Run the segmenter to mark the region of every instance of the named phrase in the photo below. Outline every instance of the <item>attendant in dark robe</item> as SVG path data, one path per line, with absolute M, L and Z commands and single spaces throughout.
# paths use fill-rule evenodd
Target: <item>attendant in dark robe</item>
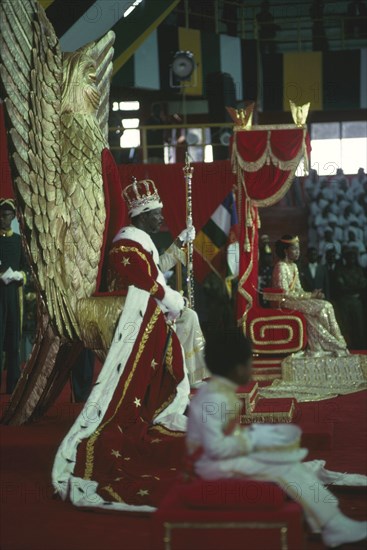
M 11 395 L 20 376 L 20 349 L 22 312 L 22 287 L 26 279 L 25 270 L 26 264 L 21 242 L 21 237 L 12 231 L 11 224 L 16 214 L 15 204 L 13 200 L 1 198 L 0 203 L 0 372 L 2 372 L 3 355 L 5 351 L 5 364 L 7 369 L 6 386 L 6 393 Z
M 359 350 L 367 348 L 366 327 L 366 315 L 363 305 L 363 297 L 367 284 L 367 280 L 362 268 L 358 264 L 357 257 L 358 253 L 353 247 L 347 247 L 343 253 L 344 265 L 339 266 L 336 273 L 336 285 L 338 293 L 337 303 L 338 303 L 341 320 L 341 330 L 351 349 Z
M 306 261 L 301 264 L 300 269 L 300 278 L 302 286 L 306 291 L 311 292 L 319 288 L 323 292 L 325 299 L 329 300 L 330 296 L 328 274 L 326 267 L 319 262 L 317 250 L 315 247 L 308 247 Z

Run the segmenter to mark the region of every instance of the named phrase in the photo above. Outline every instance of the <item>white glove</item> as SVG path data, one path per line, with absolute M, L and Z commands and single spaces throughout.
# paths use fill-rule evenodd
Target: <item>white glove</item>
M 285 432 L 282 428 L 278 429 L 277 425 L 253 425 L 248 429 L 247 433 L 250 437 L 253 444 L 255 450 L 261 450 L 262 448 L 273 447 L 281 447 L 289 444 L 289 433 Z
M 24 276 L 22 272 L 18 271 L 13 271 L 13 280 L 20 282 L 19 281 L 24 281 Z
M 179 236 L 178 235 L 179 240 L 183 242 L 183 244 L 194 241 L 194 240 L 196 236 L 196 232 L 195 227 L 191 225 L 181 232 Z
M 0 279 L 7 285 L 12 282 L 15 281 L 22 281 L 24 278 L 22 273 L 18 271 L 13 271 L 11 267 L 9 267 L 2 275 L 1 273 Z
M 174 320 L 180 315 L 182 310 L 183 310 L 185 305 L 183 296 L 179 292 L 175 291 L 169 287 L 165 287 L 165 295 L 161 301 L 157 301 L 162 305 L 162 311 L 165 313 L 168 320 Z

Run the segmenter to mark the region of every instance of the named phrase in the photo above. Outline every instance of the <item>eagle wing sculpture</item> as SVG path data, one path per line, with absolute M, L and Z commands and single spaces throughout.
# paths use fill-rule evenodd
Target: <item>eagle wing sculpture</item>
M 23 231 L 28 246 L 31 263 L 49 314 L 60 335 L 72 339 L 80 335 L 75 306 L 79 300 L 92 294 L 95 288 L 106 216 L 101 166 L 101 150 L 107 146 L 107 134 L 109 82 L 112 71 L 114 33 L 110 32 L 98 41 L 88 45 L 75 52 L 62 54 L 56 35 L 41 6 L 34 0 L 15 0 L 1 4 L 2 35 L 1 40 L 1 77 L 6 98 L 5 103 L 11 127 L 10 136 L 16 176 L 14 182 Z
M 42 320 L 39 324 L 36 343 L 26 369 L 13 395 L 6 421 L 20 423 L 30 418 L 35 410 L 45 408 L 60 389 L 81 346 L 81 329 L 76 306 L 81 299 L 90 297 L 95 291 L 106 219 L 105 201 L 102 175 L 101 152 L 107 146 L 109 85 L 112 68 L 114 34 L 112 30 L 99 40 L 71 53 L 62 53 L 55 32 L 42 7 L 34 0 L 13 0 L 0 4 L 1 32 L 0 67 L 2 90 L 6 108 L 13 178 L 23 238 L 41 297 Z

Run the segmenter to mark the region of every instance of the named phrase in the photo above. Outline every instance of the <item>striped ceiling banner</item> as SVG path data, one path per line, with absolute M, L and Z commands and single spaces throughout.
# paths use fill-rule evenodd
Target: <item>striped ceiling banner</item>
M 39 3 L 43 8 L 45 10 L 55 1 L 53 0 L 38 0 Z
M 150 35 L 178 4 L 180 0 L 158 0 L 142 2 L 138 4 L 132 0 L 43 0 L 39 1 L 46 11 L 47 16 L 52 24 L 59 39 L 63 51 L 74 51 L 88 43 L 99 38 L 111 29 L 115 32 L 116 38 L 114 47 L 115 51 L 114 64 L 114 75 L 118 72 Z M 137 4 L 133 10 L 126 16 L 128 9 Z
M 240 38 L 224 35 L 220 35 L 220 56 L 221 72 L 230 74 L 232 77 L 235 85 L 236 97 L 237 100 L 243 100 L 242 64 L 241 42 Z
M 324 110 L 333 110 L 356 109 L 360 108 L 361 104 L 360 89 L 360 79 L 361 69 L 365 71 L 361 66 L 361 50 L 349 50 L 347 51 L 331 51 L 323 53 L 323 87 L 324 101 L 323 106 Z
M 206 75 L 218 72 L 229 73 L 234 80 L 237 100 L 246 100 L 260 98 L 264 111 L 274 111 L 289 110 L 289 99 L 301 104 L 311 101 L 311 110 L 330 110 L 367 108 L 367 48 L 344 51 L 279 53 L 264 55 L 262 61 L 262 89 L 258 90 L 258 80 L 255 42 L 225 35 L 161 24 L 180 0 L 147 0 L 138 5 L 126 18 L 123 13 L 133 4 L 133 0 L 39 0 L 54 28 L 64 51 L 72 51 L 100 37 L 112 28 L 116 34 L 113 85 L 165 91 L 170 89 L 169 72 L 174 53 L 180 49 L 193 51 L 197 65 L 197 86 L 185 89 L 189 95 L 207 96 Z
M 365 60 L 367 62 L 366 50 L 357 50 L 318 52 L 300 52 L 264 55 L 262 59 L 262 65 L 263 83 L 262 87 L 263 111 L 289 111 L 289 100 L 294 101 L 298 106 L 311 101 L 311 111 L 326 110 L 343 110 L 364 108 L 367 102 L 366 98 L 367 80 Z
M 323 106 L 323 90 L 322 59 L 323 57 L 321 52 L 297 52 L 295 53 L 285 53 L 283 56 L 283 107 L 284 111 L 290 111 L 289 99 L 300 106 L 310 101 L 312 110 L 322 110 Z
M 258 78 L 257 55 L 257 46 L 255 40 L 242 40 L 241 43 L 242 72 L 243 94 L 243 99 L 245 100 L 256 101 L 258 97 L 257 88 L 258 90 Z
M 283 111 L 283 54 L 272 54 L 270 55 L 264 55 L 262 61 L 262 88 L 261 92 L 262 100 L 262 110 L 270 112 L 275 111 Z
M 123 0 L 96 0 L 98 1 L 81 0 L 84 5 L 83 11 L 81 5 L 79 8 L 79 17 L 69 28 L 65 30 L 60 40 L 61 46 L 64 51 L 75 51 L 86 44 L 99 38 L 108 32 L 122 18 L 127 8 L 131 3 L 131 1 Z M 73 15 L 76 15 L 74 7 L 70 15 L 70 23 L 73 19 Z M 72 4 L 79 4 L 79 1 Z
M 213 73 L 217 73 L 221 71 L 220 58 L 220 42 L 219 35 L 214 33 L 208 32 L 201 32 L 202 65 L 203 79 L 203 94 L 207 96 L 207 88 L 206 75 Z
M 360 108 L 365 109 L 367 108 L 367 48 L 362 48 L 360 51 Z
M 129 15 L 128 20 L 123 19 L 118 21 L 111 29 L 116 33 L 114 66 L 113 73 L 115 75 L 121 68 L 133 55 L 146 39 L 161 23 L 178 4 L 180 0 L 154 0 L 154 2 L 146 2 L 140 5 Z
M 137 50 L 133 57 L 134 61 L 134 86 L 143 89 L 150 89 L 159 90 L 160 86 L 159 66 L 158 41 L 157 30 L 154 30 Z
M 177 27 L 170 25 L 161 25 L 158 29 L 158 39 L 159 61 L 160 89 L 165 92 L 171 90 L 170 85 L 170 66 L 172 62 L 174 54 L 179 50 L 178 33 Z
M 191 80 L 195 85 L 185 87 L 185 93 L 188 95 L 202 95 L 203 91 L 202 59 L 201 34 L 199 30 L 189 29 L 181 27 L 178 30 L 179 50 L 192 52 L 194 56 L 196 67 Z
M 76 23 L 81 18 L 84 22 L 85 31 L 88 29 L 88 15 L 84 20 L 83 18 L 88 11 L 94 4 L 96 0 L 80 0 L 76 2 L 72 0 L 54 0 L 46 9 L 46 13 L 48 18 L 51 22 L 60 41 L 63 49 L 62 38 Z

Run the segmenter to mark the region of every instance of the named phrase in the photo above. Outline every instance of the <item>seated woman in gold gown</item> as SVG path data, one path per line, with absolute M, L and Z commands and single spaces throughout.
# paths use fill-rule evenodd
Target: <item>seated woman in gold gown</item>
M 336 320 L 332 304 L 324 299 L 323 293 L 319 290 L 308 292 L 304 291 L 300 282 L 298 268 L 296 263 L 300 254 L 299 239 L 290 235 L 285 235 L 275 243 L 275 250 L 279 260 L 274 267 L 272 283 L 274 288 L 284 289 L 284 300 L 281 304 L 285 307 L 302 313 L 306 319 L 307 326 L 308 346 L 310 351 L 347 352 L 347 347 Z

